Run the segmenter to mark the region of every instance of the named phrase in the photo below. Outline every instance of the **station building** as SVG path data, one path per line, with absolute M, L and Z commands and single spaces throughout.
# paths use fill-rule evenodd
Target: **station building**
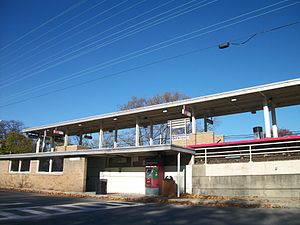
M 278 132 L 276 114 L 276 108 L 300 105 L 300 79 L 285 81 L 205 96 L 184 100 L 94 116 L 25 129 L 24 132 L 36 139 L 36 153 L 0 155 L 0 188 L 29 188 L 37 190 L 52 190 L 72 192 L 95 192 L 100 181 L 106 181 L 107 193 L 135 193 L 151 195 L 159 195 L 162 191 L 162 184 L 165 177 L 172 178 L 175 182 L 178 196 L 182 193 L 237 196 L 296 197 L 300 197 L 300 136 L 278 137 Z M 233 142 L 225 142 L 223 135 L 217 135 L 207 130 L 207 125 L 212 122 L 211 118 L 226 115 L 242 113 L 253 113 L 263 109 L 264 121 L 264 134 L 260 133 L 252 140 Z M 124 145 L 120 143 L 118 132 L 130 128 L 134 131 L 134 137 L 133 144 Z M 91 133 L 97 133 L 98 139 L 97 146 L 89 147 L 83 145 L 83 138 L 91 138 Z M 155 127 L 165 123 L 166 131 L 164 137 L 155 138 Z M 103 135 L 108 132 L 114 137 L 112 143 L 108 146 Z M 203 119 L 204 123 L 203 132 L 198 132 L 197 123 L 198 119 Z M 148 130 L 147 141 L 142 141 L 141 134 L 141 128 Z M 77 135 L 79 140 L 77 145 L 70 145 L 70 137 Z M 299 122 L 300 112 L 299 118 L 293 118 Z

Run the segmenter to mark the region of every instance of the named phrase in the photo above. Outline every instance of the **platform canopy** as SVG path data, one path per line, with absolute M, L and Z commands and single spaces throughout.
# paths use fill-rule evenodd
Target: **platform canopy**
M 136 127 L 135 126 L 138 119 L 140 126 L 146 126 L 150 124 L 157 124 L 166 122 L 170 120 L 186 117 L 181 113 L 184 106 L 188 112 L 192 112 L 195 118 L 213 117 L 239 113 L 259 111 L 263 109 L 263 105 L 266 101 L 273 107 L 283 107 L 296 105 L 300 105 L 300 78 L 296 79 L 290 80 L 242 89 L 215 94 L 178 101 L 133 109 L 104 114 L 66 121 L 24 129 L 23 131 L 28 133 L 30 132 L 42 134 L 46 130 L 51 131 L 55 129 L 63 131 L 68 133 L 68 135 L 73 135 L 81 133 L 89 133 L 98 132 L 100 127 L 104 130 L 112 130 L 116 128 L 120 129 Z M 200 90 L 202 84 L 190 84 L 193 85 L 198 85 Z
M 33 159 L 53 157 L 107 157 L 120 156 L 124 157 L 139 156 L 152 156 L 157 153 L 166 155 L 170 156 L 171 155 L 176 155 L 179 153 L 191 156 L 195 154 L 195 149 L 187 148 L 174 145 L 166 144 L 164 145 L 143 146 L 135 147 L 120 147 L 113 149 L 88 149 L 77 151 L 50 152 L 31 153 L 15 154 L 0 155 L 0 160 L 23 159 Z

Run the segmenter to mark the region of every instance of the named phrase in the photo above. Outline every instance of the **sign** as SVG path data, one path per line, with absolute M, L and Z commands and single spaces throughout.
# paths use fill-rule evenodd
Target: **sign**
M 208 117 L 206 120 L 208 124 L 209 124 L 213 125 L 214 123 L 212 119 L 208 119 Z
M 53 130 L 53 134 L 64 135 L 64 132 L 63 131 L 55 130 L 57 129 Z
M 182 110 L 182 114 L 186 116 L 191 117 L 192 115 L 192 113 L 186 109 L 184 107 Z

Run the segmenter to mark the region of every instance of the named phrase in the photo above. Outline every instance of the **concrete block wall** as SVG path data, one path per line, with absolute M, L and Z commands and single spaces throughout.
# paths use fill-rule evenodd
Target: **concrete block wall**
M 220 175 L 217 175 L 216 170 L 213 176 L 207 175 L 208 173 L 206 165 L 194 165 L 192 175 L 192 190 L 193 194 L 215 195 L 228 196 L 249 196 L 272 197 L 300 197 L 300 172 L 291 174 L 271 174 L 251 175 L 247 174 L 243 175 L 231 175 L 227 173 L 226 175 L 219 170 Z M 237 168 L 234 169 L 238 170 Z
M 198 144 L 204 144 L 213 143 L 218 142 L 216 141 L 223 142 L 224 140 L 224 136 L 221 135 L 215 136 L 214 132 L 203 132 L 199 133 L 195 133 L 197 134 L 192 133 L 188 134 L 188 139 L 186 140 L 174 140 L 173 139 L 172 144 L 182 146 Z
M 284 160 L 280 161 L 253 162 L 229 163 L 209 164 L 197 168 L 201 168 L 201 173 L 207 176 L 221 176 L 244 175 L 264 175 L 287 174 L 300 174 L 300 160 Z
M 29 188 L 41 190 L 47 190 L 68 191 L 81 192 L 85 191 L 86 177 L 86 158 L 64 158 L 64 168 L 63 172 L 56 172 L 52 173 L 42 172 L 37 172 L 37 168 L 38 160 L 31 160 L 30 172 L 19 173 L 15 172 L 9 172 L 9 160 L 0 161 L 0 188 Z

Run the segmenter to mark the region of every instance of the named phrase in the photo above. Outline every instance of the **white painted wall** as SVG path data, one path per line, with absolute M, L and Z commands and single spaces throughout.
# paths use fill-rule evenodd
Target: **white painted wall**
M 145 194 L 145 178 L 144 167 L 131 167 L 125 168 L 123 167 L 120 173 L 117 168 L 106 168 L 104 172 L 100 172 L 100 179 L 107 179 L 107 193 L 130 193 Z M 180 175 L 180 192 L 183 193 L 188 190 L 190 194 L 192 190 L 192 168 L 190 165 L 187 171 L 184 165 L 183 167 L 182 165 Z M 177 184 L 177 166 L 168 166 L 163 169 L 165 170 L 164 177 L 168 176 L 172 176 Z M 189 178 L 185 178 L 185 174 L 188 174 Z
M 221 176 L 244 175 L 263 175 L 286 174 L 300 174 L 300 160 L 290 160 L 286 161 L 281 161 L 259 162 L 236 163 L 218 164 L 207 164 L 205 167 L 205 176 Z
M 123 167 L 121 172 L 118 171 L 118 168 L 106 168 L 107 171 L 101 173 L 100 175 L 101 179 L 107 179 L 107 192 L 110 193 L 130 193 L 145 194 L 145 178 L 144 167 L 134 168 L 125 168 Z

